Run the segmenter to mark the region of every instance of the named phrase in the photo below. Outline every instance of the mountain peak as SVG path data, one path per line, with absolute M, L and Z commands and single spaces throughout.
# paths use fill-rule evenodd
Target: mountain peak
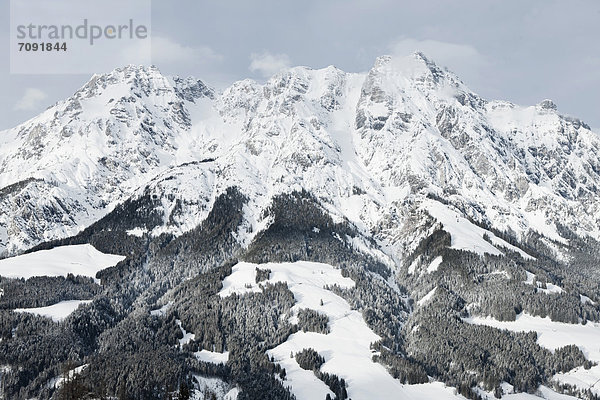
M 555 111 L 557 110 L 557 106 L 556 105 L 553 101 L 549 99 L 546 99 L 544 100 L 538 104 L 538 107 L 544 110 L 550 110 Z
M 201 80 L 192 77 L 182 78 L 178 76 L 173 76 L 174 89 L 177 95 L 183 99 L 190 102 L 195 102 L 196 98 L 206 97 L 210 99 L 215 99 L 215 93 L 214 89 L 208 86 Z
M 411 56 L 418 60 L 422 60 L 424 62 L 429 63 L 431 62 L 429 58 L 422 52 L 418 51 L 414 51 Z
M 380 56 L 376 58 L 374 65 L 375 67 L 380 66 L 391 64 L 398 66 L 404 65 L 406 66 L 410 65 L 417 66 L 426 66 L 427 68 L 434 69 L 439 68 L 436 64 L 432 59 L 428 57 L 422 52 L 417 51 L 410 54 L 402 56 L 398 55 L 394 55 L 386 54 Z
M 122 67 L 116 68 L 110 72 L 102 74 L 94 74 L 84 86 L 74 94 L 74 97 L 86 98 L 95 96 L 111 86 L 122 85 L 132 90 L 139 89 L 147 95 L 153 92 L 161 92 L 170 86 L 166 78 L 155 65 L 147 66 L 130 64 Z
M 122 77 L 126 79 L 135 76 L 154 76 L 158 75 L 162 76 L 160 69 L 155 65 L 148 65 L 150 66 L 133 64 L 128 64 L 123 66 L 118 67 L 107 73 L 101 74 L 94 74 L 96 75 L 105 76 Z
M 383 55 L 377 58 L 371 71 L 373 73 L 384 74 L 397 81 L 401 79 L 407 79 L 424 84 L 426 88 L 433 89 L 445 83 L 454 86 L 464 85 L 456 75 L 446 69 L 439 66 L 422 52 L 415 52 L 407 56 Z

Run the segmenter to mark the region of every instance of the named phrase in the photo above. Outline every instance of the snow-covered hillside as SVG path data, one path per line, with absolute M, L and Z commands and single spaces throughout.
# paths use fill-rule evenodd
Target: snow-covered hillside
M 296 302 L 289 315 L 281 315 L 293 323 L 297 323 L 297 315 L 300 310 L 310 309 L 328 317 L 329 333 L 305 332 L 300 331 L 289 336 L 285 342 L 268 351 L 268 355 L 287 371 L 284 385 L 289 387 L 298 400 L 319 399 L 334 395 L 323 381 L 319 380 L 313 371 L 301 368 L 294 355 L 305 349 L 313 349 L 323 357 L 324 361 L 319 370 L 325 373 L 334 374 L 345 379 L 349 399 L 465 399 L 452 388 L 447 387 L 440 382 L 407 385 L 392 377 L 385 367 L 372 360 L 374 353 L 370 345 L 380 339 L 368 326 L 360 313 L 352 309 L 345 300 L 330 290 L 332 286 L 347 288 L 354 286 L 353 280 L 342 276 L 341 271 L 327 264 L 307 262 L 254 264 L 243 262 L 232 267 L 232 274 L 225 278 L 219 295 L 223 297 L 261 291 L 265 285 L 284 281 L 294 296 Z M 548 332 L 539 338 L 542 345 L 553 349 L 571 343 L 581 343 L 593 360 L 597 358 L 597 349 L 592 349 L 593 337 L 597 334 L 598 324 L 588 324 L 587 328 L 554 323 L 525 316 L 514 323 L 504 323 L 481 318 L 466 319 L 468 323 L 486 324 L 511 329 L 542 329 Z M 538 390 L 540 397 L 550 399 L 573 399 L 574 397 L 559 394 L 541 385 Z M 538 399 L 538 396 L 525 393 L 511 394 L 507 390 L 505 399 Z M 258 268 L 270 271 L 268 278 L 257 283 L 256 277 Z M 578 376 L 566 375 L 570 378 L 556 377 L 565 382 L 572 381 L 582 374 L 582 368 Z M 486 399 L 494 399 L 492 394 L 481 391 L 480 395 Z M 582 336 L 567 338 L 568 335 L 577 332 Z M 559 326 L 563 332 L 554 334 Z
M 66 276 L 69 274 L 85 276 L 94 278 L 97 272 L 101 270 L 115 265 L 124 259 L 124 256 L 105 254 L 97 250 L 90 244 L 77 245 L 57 247 L 50 250 L 43 250 L 18 256 L 0 260 L 0 276 L 11 278 L 23 278 L 27 279 L 36 276 Z
M 66 301 L 62 301 L 53 305 L 44 307 L 29 308 L 15 309 L 14 312 L 23 312 L 42 316 L 50 318 L 55 322 L 59 322 L 63 320 L 67 317 L 81 305 L 86 304 L 90 302 L 89 300 L 70 300 Z
M 308 348 L 314 349 L 326 359 L 319 371 L 334 374 L 346 380 L 349 399 L 368 399 L 376 397 L 382 399 L 427 399 L 431 398 L 446 399 L 463 398 L 455 395 L 454 390 L 437 383 L 418 385 L 403 385 L 391 376 L 382 365 L 372 361 L 373 352 L 369 345 L 380 339 L 367 325 L 359 312 L 352 310 L 346 301 L 326 288 L 330 285 L 338 285 L 342 287 L 350 287 L 354 285 L 352 279 L 342 277 L 340 270 L 326 264 L 303 262 L 281 264 L 277 263 L 260 264 L 260 268 L 265 268 L 271 271 L 269 278 L 259 284 L 285 282 L 294 295 L 296 302 L 289 317 L 293 320 L 300 309 L 311 309 L 328 317 L 330 332 L 326 334 L 311 332 L 299 332 L 292 335 L 282 344 L 267 353 L 287 371 L 285 385 L 291 388 L 298 400 L 318 399 L 325 398 L 327 394 L 334 396 L 325 383 L 318 379 L 312 371 L 301 368 L 295 358 L 289 356 Z M 255 282 L 257 264 L 241 263 L 233 267 L 233 273 L 224 280 L 220 296 L 226 296 L 236 293 L 241 294 L 262 289 Z

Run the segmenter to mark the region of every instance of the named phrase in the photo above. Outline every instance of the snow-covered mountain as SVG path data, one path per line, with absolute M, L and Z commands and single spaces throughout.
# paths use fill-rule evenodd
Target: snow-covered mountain
M 71 97 L 52 106 L 40 115 L 21 125 L 0 134 L 0 185 L 2 189 L 2 213 L 0 217 L 0 252 L 13 252 L 24 249 L 43 241 L 72 235 L 100 218 L 116 204 L 131 195 L 135 189 L 144 184 L 167 166 L 190 160 L 186 150 L 191 121 L 185 107 L 185 102 L 215 95 L 200 81 L 165 78 L 154 68 L 130 67 L 115 70 L 107 75 L 95 76 Z
M 555 241 L 563 241 L 555 224 L 559 223 L 579 234 L 600 238 L 600 205 L 596 200 L 600 184 L 600 140 L 584 122 L 560 114 L 550 100 L 525 108 L 503 101 L 487 101 L 468 89 L 454 74 L 434 64 L 421 53 L 402 58 L 380 57 L 367 74 L 346 73 L 334 67 L 315 70 L 304 67 L 290 68 L 262 84 L 249 80 L 239 81 L 219 94 L 199 80 L 163 77 L 156 68 L 130 66 L 94 77 L 70 98 L 56 104 L 34 119 L 0 134 L 2 145 L 0 152 L 0 252 L 10 255 L 41 242 L 72 235 L 94 222 L 126 198 L 150 192 L 161 198 L 165 224 L 152 233 L 169 232 L 179 234 L 196 226 L 207 215 L 213 200 L 231 186 L 237 186 L 251 199 L 246 211 L 247 233 L 240 231 L 239 242 L 248 244 L 253 234 L 269 223 L 260 217 L 274 195 L 302 188 L 317 196 L 336 219 L 347 218 L 367 235 L 378 239 L 390 264 L 409 243 L 405 236 L 408 213 L 438 207 L 425 197 L 445 197 L 448 207 L 475 221 L 522 239 L 531 229 Z
M 407 58 L 379 57 L 368 73 L 347 73 L 332 66 L 318 70 L 296 66 L 262 83 L 243 79 L 220 93 L 195 78 L 164 77 L 156 68 L 130 66 L 95 76 L 75 94 L 22 125 L 0 133 L 0 259 L 0 396 L 50 398 L 87 393 L 90 398 L 190 398 L 259 399 L 368 398 L 491 398 L 516 391 L 554 398 L 556 391 L 592 398 L 600 372 L 594 341 L 600 329 L 600 227 L 600 137 L 579 120 L 560 114 L 550 99 L 529 107 L 480 98 L 453 74 L 417 52 Z M 33 253 L 10 257 L 38 246 Z

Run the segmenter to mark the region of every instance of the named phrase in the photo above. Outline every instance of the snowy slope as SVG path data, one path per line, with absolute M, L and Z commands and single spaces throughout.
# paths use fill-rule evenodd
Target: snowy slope
M 477 226 L 464 217 L 458 212 L 439 202 L 433 201 L 428 199 L 423 202 L 424 209 L 433 217 L 442 224 L 445 230 L 451 234 L 452 238 L 451 248 L 471 251 L 478 254 L 482 254 L 502 255 L 502 248 L 518 253 L 525 259 L 534 259 L 534 258 L 518 248 L 497 237 L 491 232 Z M 484 235 L 489 236 L 489 242 L 484 239 Z
M 66 276 L 69 274 L 94 277 L 98 271 L 115 265 L 124 259 L 124 256 L 105 254 L 98 251 L 91 245 L 86 244 L 82 245 L 76 245 L 57 247 L 50 250 L 43 250 L 14 257 L 0 260 L 0 276 L 12 278 L 23 278 L 27 279 L 34 276 Z
M 56 304 L 50 306 L 33 308 L 25 308 L 15 309 L 14 312 L 23 312 L 42 316 L 50 318 L 55 322 L 59 322 L 63 320 L 67 317 L 74 311 L 82 304 L 86 304 L 90 302 L 90 300 L 70 300 L 66 301 L 62 301 Z

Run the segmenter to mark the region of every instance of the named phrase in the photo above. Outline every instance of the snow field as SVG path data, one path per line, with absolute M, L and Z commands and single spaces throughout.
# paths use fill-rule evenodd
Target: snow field
M 42 250 L 27 254 L 0 260 L 0 276 L 12 278 L 23 278 L 27 279 L 34 276 L 66 276 L 70 273 L 94 278 L 97 272 L 104 269 L 115 265 L 126 258 L 125 256 L 105 254 L 97 250 L 90 244 L 83 244 L 81 245 L 71 245 L 58 247 L 48 250 Z
M 457 212 L 449 208 L 443 204 L 433 200 L 428 199 L 423 202 L 423 207 L 430 215 L 443 224 L 444 230 L 451 234 L 452 238 L 451 243 L 451 248 L 470 251 L 482 255 L 486 253 L 493 255 L 501 255 L 503 254 L 496 246 L 510 250 L 519 253 L 524 259 L 535 259 L 520 249 L 497 237 L 491 232 L 477 226 L 472 223 Z M 490 243 L 483 238 L 484 234 L 488 235 L 492 243 Z
M 442 256 L 438 256 L 431 262 L 427 269 L 427 272 L 430 273 L 437 271 L 443 260 L 443 258 Z
M 87 304 L 91 302 L 91 300 L 69 300 L 67 301 L 62 301 L 53 305 L 44 307 L 30 308 L 21 308 L 12 310 L 15 312 L 28 313 L 42 316 L 50 318 L 55 322 L 61 322 L 66 318 L 73 312 L 82 304 Z
M 421 306 L 427 303 L 434 295 L 437 289 L 437 286 L 425 295 L 419 300 L 417 301 L 417 305 L 420 306 Z

